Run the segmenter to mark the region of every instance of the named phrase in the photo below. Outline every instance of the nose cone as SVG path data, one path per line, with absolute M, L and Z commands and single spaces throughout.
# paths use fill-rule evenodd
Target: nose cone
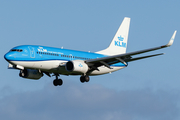
M 6 53 L 4 56 L 5 60 L 9 61 L 13 58 L 11 53 Z

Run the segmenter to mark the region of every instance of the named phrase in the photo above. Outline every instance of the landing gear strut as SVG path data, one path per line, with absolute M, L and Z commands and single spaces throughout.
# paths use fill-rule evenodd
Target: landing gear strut
M 63 83 L 62 79 L 58 79 L 59 74 L 58 76 L 56 73 L 56 76 L 55 74 L 56 78 L 53 82 L 54 86 L 59 86 L 57 85 L 61 86 Z
M 89 76 L 85 75 L 82 75 L 80 78 L 80 80 L 82 83 L 87 82 L 89 82 L 90 79 Z

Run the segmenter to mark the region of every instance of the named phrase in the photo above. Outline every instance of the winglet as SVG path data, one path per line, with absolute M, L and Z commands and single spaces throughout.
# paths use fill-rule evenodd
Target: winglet
M 169 42 L 166 46 L 168 47 L 172 45 L 174 41 L 176 34 L 177 31 L 175 29 L 175 31 L 171 38 Z

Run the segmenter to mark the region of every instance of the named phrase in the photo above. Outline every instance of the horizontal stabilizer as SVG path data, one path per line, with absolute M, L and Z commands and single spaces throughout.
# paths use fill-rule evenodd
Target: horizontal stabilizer
M 15 69 L 13 65 L 9 63 L 8 68 L 9 69 Z
M 8 68 L 9 69 L 16 69 L 23 70 L 25 68 L 23 66 L 17 65 L 13 65 L 9 63 Z

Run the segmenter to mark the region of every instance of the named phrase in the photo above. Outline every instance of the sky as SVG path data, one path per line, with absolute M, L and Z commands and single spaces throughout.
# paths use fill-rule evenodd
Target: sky
M 1 119 L 11 120 L 14 119 L 24 119 L 28 120 L 37 119 L 52 120 L 63 119 L 70 120 L 74 119 L 81 120 L 97 120 L 101 119 L 106 120 L 180 120 L 180 76 L 179 72 L 180 64 L 179 65 L 180 58 L 178 45 L 180 44 L 179 35 L 180 23 L 179 25 L 180 17 L 179 13 L 180 9 L 180 0 L 163 0 L 165 1 L 155 0 L 148 1 L 140 0 L 93 0 L 89 1 L 79 0 L 68 0 L 64 1 L 54 0 L 15 0 L 0 0 L 0 39 L 1 43 L 0 60 L 1 67 L 0 68 L 0 113 Z M 124 17 L 130 17 L 131 21 L 127 48 L 127 52 L 131 52 L 159 46 L 167 44 L 174 31 L 177 30 L 177 34 L 174 43 L 171 47 L 145 54 L 143 55 L 150 55 L 156 53 L 165 53 L 165 55 L 146 59 L 132 62 L 129 63 L 128 67 L 110 74 L 90 77 L 90 82 L 82 84 L 79 79 L 80 76 L 60 76 L 63 80 L 64 84 L 60 87 L 53 86 L 54 77 L 43 76 L 40 80 L 30 80 L 19 77 L 19 71 L 7 69 L 8 64 L 4 58 L 4 54 L 14 47 L 20 45 L 40 45 L 60 48 L 61 47 L 68 49 L 96 52 L 105 48 L 109 45 Z

